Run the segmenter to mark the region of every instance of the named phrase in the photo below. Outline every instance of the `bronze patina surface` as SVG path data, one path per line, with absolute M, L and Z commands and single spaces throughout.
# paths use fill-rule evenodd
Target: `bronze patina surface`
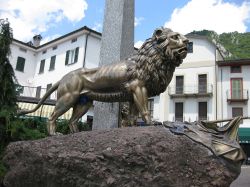
M 148 101 L 148 97 L 156 96 L 165 91 L 172 78 L 175 68 L 180 65 L 187 54 L 187 47 L 188 39 L 184 36 L 167 28 L 157 28 L 152 37 L 146 40 L 138 52 L 125 60 L 120 62 L 103 66 L 98 68 L 92 69 L 81 68 L 66 74 L 61 80 L 54 84 L 50 90 L 45 94 L 36 107 L 32 110 L 26 111 L 24 110 L 19 112 L 19 114 L 25 114 L 36 111 L 51 93 L 57 90 L 57 100 L 55 108 L 49 120 L 48 127 L 48 131 L 50 135 L 54 135 L 56 126 L 55 122 L 57 118 L 73 107 L 73 113 L 69 123 L 71 132 L 77 132 L 76 122 L 78 121 L 80 117 L 86 113 L 94 100 L 105 102 L 116 102 L 129 101 L 133 107 L 132 108 L 133 111 L 138 110 L 146 124 L 152 124 L 147 105 Z
M 168 128 L 175 134 L 184 135 L 188 137 L 194 141 L 208 148 L 213 154 L 217 156 L 236 163 L 242 164 L 246 157 L 244 152 L 238 142 L 238 130 L 240 123 L 240 121 L 245 118 L 240 117 L 236 117 L 228 120 L 214 121 L 200 121 L 191 123 L 185 122 L 163 122 L 163 125 Z M 219 127 L 216 123 L 228 121 L 226 125 Z

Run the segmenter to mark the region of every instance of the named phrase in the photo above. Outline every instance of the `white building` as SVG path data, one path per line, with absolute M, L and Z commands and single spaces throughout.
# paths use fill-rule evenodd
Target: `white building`
M 19 107 L 28 109 L 32 108 L 36 104 L 26 104 L 29 103 L 36 103 L 51 85 L 61 79 L 63 75 L 73 70 L 84 67 L 89 68 L 97 67 L 99 62 L 99 57 L 101 37 L 100 33 L 90 29 L 86 26 L 77 30 L 51 41 L 40 46 L 41 35 L 34 36 L 33 41 L 33 45 L 29 45 L 32 43 L 24 43 L 14 39 L 11 45 L 12 54 L 10 60 L 18 80 L 19 84 L 23 86 L 21 90 L 20 96 L 22 96 L 22 100 L 27 102 L 19 102 Z M 30 115 L 41 116 L 49 117 L 53 110 L 53 106 L 49 106 L 45 105 L 45 108 L 42 108 Z M 61 118 L 69 118 L 72 112 L 70 111 Z M 53 99 L 57 96 L 55 92 L 49 99 Z M 85 117 L 89 115 L 93 116 L 91 109 Z M 48 102 L 49 104 L 53 104 L 53 102 Z
M 188 121 L 190 122 L 200 120 L 213 120 L 217 119 L 216 106 L 216 100 L 217 102 L 216 94 L 217 90 L 216 89 L 217 82 L 216 75 L 217 68 L 216 67 L 216 61 L 223 59 L 221 54 L 216 45 L 208 40 L 206 37 L 195 35 L 187 35 L 190 42 L 189 45 L 188 55 L 180 66 L 176 68 L 173 78 L 169 86 L 166 91 L 160 95 L 159 103 L 160 107 L 160 113 L 157 117 L 162 121 Z
M 159 96 L 150 99 L 149 106 L 153 119 L 161 121 L 183 121 L 210 120 L 223 119 L 232 117 L 232 107 L 235 103 L 229 104 L 228 100 L 222 99 L 226 97 L 226 93 L 230 88 L 230 83 L 227 87 L 220 84 L 227 85 L 223 82 L 230 80 L 228 66 L 222 65 L 228 63 L 223 61 L 222 55 L 215 44 L 211 42 L 205 37 L 194 35 L 186 35 L 190 41 L 189 46 L 189 52 L 183 63 L 176 70 L 169 86 L 166 91 Z M 97 67 L 99 62 L 99 55 L 101 40 L 101 33 L 92 30 L 85 26 L 77 30 L 42 45 L 39 45 L 41 37 L 38 35 L 33 38 L 33 46 L 15 39 L 11 45 L 12 55 L 10 60 L 15 70 L 16 76 L 20 84 L 24 86 L 21 95 L 34 98 L 35 99 L 27 102 L 35 103 L 46 91 L 52 84 L 61 79 L 62 76 L 71 71 L 82 67 L 91 68 Z M 244 77 L 244 89 L 249 88 L 247 81 L 249 76 L 249 66 L 242 66 L 241 77 Z M 44 111 L 39 110 L 32 115 L 44 116 L 48 117 L 54 108 L 45 106 Z M 244 115 L 250 115 L 248 100 L 244 105 L 242 110 Z M 32 108 L 34 104 L 19 103 L 21 107 Z M 62 117 L 64 118 L 70 118 L 70 112 Z M 84 119 L 87 115 L 94 116 L 91 109 Z M 243 90 L 243 94 L 247 95 L 249 91 Z M 55 99 L 55 92 L 50 98 Z M 240 76 L 237 73 L 231 75 Z M 222 76 L 221 72 L 224 72 Z
M 218 118 L 223 119 L 231 118 L 237 116 L 250 116 L 249 92 L 250 84 L 250 59 L 243 59 L 241 60 L 218 61 L 218 98 L 220 98 L 217 105 L 218 111 Z M 244 120 L 241 125 L 242 128 L 246 127 L 250 127 L 250 120 Z
M 250 59 L 225 61 L 216 45 L 203 37 L 195 35 L 187 35 L 189 42 L 189 52 L 183 63 L 177 67 L 172 80 L 166 91 L 159 96 L 149 99 L 149 109 L 154 120 L 163 121 L 187 121 L 228 119 L 238 115 L 245 116 L 250 116 L 249 92 L 250 84 Z M 101 34 L 87 27 L 83 27 L 77 30 L 42 45 L 39 45 L 42 36 L 38 35 L 33 38 L 33 45 L 28 44 L 14 39 L 11 45 L 12 56 L 10 60 L 20 85 L 23 85 L 20 89 L 19 106 L 26 109 L 34 108 L 34 106 L 50 86 L 62 78 L 62 76 L 71 71 L 82 67 L 89 68 L 93 68 L 98 66 L 101 41 Z M 244 120 L 240 126 L 240 135 L 241 145 L 250 158 L 250 120 Z M 56 94 L 54 92 L 50 99 L 40 109 L 29 115 L 47 117 L 51 115 Z M 81 119 L 84 121 L 93 118 L 93 108 Z M 61 117 L 69 119 L 71 115 L 72 109 Z

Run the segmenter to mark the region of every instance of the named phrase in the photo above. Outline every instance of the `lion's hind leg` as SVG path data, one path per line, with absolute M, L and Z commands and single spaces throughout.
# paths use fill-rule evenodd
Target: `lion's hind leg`
M 81 117 L 85 114 L 92 105 L 92 101 L 90 100 L 86 100 L 85 102 L 81 102 L 81 96 L 80 98 L 80 102 L 77 102 L 73 108 L 73 112 L 69 122 L 69 125 L 71 133 L 74 133 L 79 131 L 77 125 L 77 123 Z
M 47 125 L 48 134 L 51 135 L 56 135 L 56 121 L 58 118 L 59 117 L 70 109 L 75 103 L 79 97 L 79 94 L 74 94 L 66 93 L 57 100 L 56 105 L 53 112 L 48 121 L 48 127 Z

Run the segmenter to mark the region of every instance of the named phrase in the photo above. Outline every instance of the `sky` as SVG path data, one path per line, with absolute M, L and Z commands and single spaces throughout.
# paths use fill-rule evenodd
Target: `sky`
M 250 0 L 135 0 L 135 46 L 139 47 L 145 39 L 151 37 L 154 29 L 162 26 L 170 28 L 175 31 L 186 34 L 195 30 L 213 30 L 219 34 L 226 32 L 232 32 L 237 31 L 241 33 L 246 32 L 250 32 Z M 45 43 L 82 27 L 86 26 L 99 32 L 102 32 L 102 27 L 104 14 L 105 0 L 0 0 L 0 19 L 8 19 L 13 30 L 14 38 L 26 42 L 30 41 L 35 34 L 41 34 L 43 38 L 42 43 Z

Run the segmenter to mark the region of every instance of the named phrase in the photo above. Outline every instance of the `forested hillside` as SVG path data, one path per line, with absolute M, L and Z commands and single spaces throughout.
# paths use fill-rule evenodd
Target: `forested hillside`
M 216 32 L 207 30 L 204 30 L 200 31 L 194 31 L 189 34 L 195 34 L 204 36 L 208 37 L 208 39 L 217 44 L 219 43 L 220 44 L 225 47 L 225 49 L 232 55 L 230 55 L 226 58 L 233 59 L 243 59 L 250 58 L 250 32 L 244 33 L 240 33 L 236 32 L 217 34 Z

